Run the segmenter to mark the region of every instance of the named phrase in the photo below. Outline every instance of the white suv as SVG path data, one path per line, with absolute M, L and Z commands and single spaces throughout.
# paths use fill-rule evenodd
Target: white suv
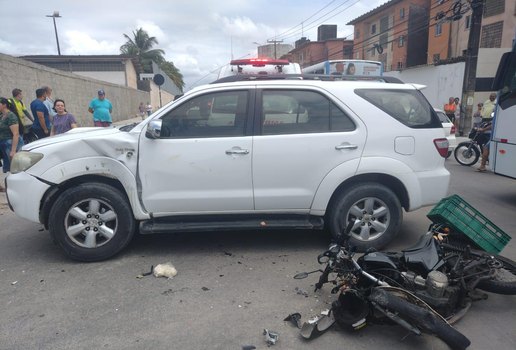
M 325 228 L 337 237 L 349 222 L 353 222 L 351 242 L 361 249 L 382 247 L 396 235 L 402 221 L 402 208 L 409 211 L 437 202 L 447 194 L 450 173 L 443 167 L 448 145 L 437 114 L 417 88 L 408 84 L 365 81 L 332 81 L 298 80 L 259 80 L 212 84 L 196 88 L 158 111 L 128 132 L 112 128 L 81 128 L 26 145 L 13 159 L 11 173 L 6 179 L 8 200 L 16 215 L 44 225 L 70 258 L 85 261 L 96 261 L 112 257 L 128 244 L 138 225 L 140 233 L 256 228 Z

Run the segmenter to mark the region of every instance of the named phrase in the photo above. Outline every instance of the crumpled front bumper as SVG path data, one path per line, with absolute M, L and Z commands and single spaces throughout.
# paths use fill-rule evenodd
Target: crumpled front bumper
M 31 221 L 39 223 L 39 213 L 42 199 L 45 193 L 51 186 L 35 177 L 25 172 L 14 174 L 9 174 L 6 179 L 6 193 L 8 202 L 10 207 L 19 217 L 27 219 Z

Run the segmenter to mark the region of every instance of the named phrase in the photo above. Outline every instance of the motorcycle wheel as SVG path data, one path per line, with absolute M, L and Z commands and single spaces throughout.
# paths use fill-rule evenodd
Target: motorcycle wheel
M 496 260 L 503 265 L 501 268 L 497 269 L 494 275 L 491 279 L 481 281 L 476 288 L 486 291 L 498 294 L 509 295 L 516 295 L 516 263 L 510 259 L 501 256 L 495 255 Z
M 413 325 L 423 330 L 427 333 L 434 334 L 453 349 L 466 349 L 470 344 L 470 340 L 453 327 L 441 316 L 420 299 L 403 289 L 392 287 L 383 287 L 381 288 L 375 288 L 369 297 L 370 300 L 387 309 L 393 311 L 398 315 L 408 321 Z
M 464 166 L 470 166 L 476 164 L 479 159 L 480 155 L 480 151 L 476 145 L 471 145 L 473 141 L 463 142 L 458 144 L 454 151 L 454 157 L 458 163 Z

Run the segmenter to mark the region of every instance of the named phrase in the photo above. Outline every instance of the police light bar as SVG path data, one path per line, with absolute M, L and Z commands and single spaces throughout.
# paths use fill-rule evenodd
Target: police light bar
M 262 58 L 253 58 L 249 59 L 240 59 L 232 60 L 230 61 L 230 65 L 251 65 L 257 67 L 262 67 L 266 65 L 272 65 L 279 66 L 288 65 L 291 63 L 287 60 L 278 59 Z

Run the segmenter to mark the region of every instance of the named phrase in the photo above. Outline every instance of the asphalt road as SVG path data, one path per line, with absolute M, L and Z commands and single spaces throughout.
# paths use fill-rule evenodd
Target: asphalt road
M 293 274 L 318 268 L 315 257 L 327 247 L 328 238 L 319 232 L 307 231 L 268 231 L 184 234 L 137 237 L 123 253 L 109 261 L 87 264 L 70 261 L 64 257 L 41 226 L 18 218 L 0 204 L 0 349 L 241 349 L 245 345 L 254 345 L 258 350 L 267 348 L 262 331 L 266 328 L 280 333 L 275 349 L 448 349 L 444 343 L 432 336 L 412 336 L 396 326 L 370 326 L 357 333 L 350 333 L 334 328 L 313 341 L 304 341 L 295 328 L 282 320 L 291 313 L 300 312 L 304 320 L 328 307 L 333 297 L 327 288 L 314 294 L 313 287 L 318 278 L 315 274 L 304 280 L 293 280 Z M 462 167 L 453 160 L 447 160 L 447 166 L 452 174 L 450 194 L 459 194 L 511 236 L 516 236 L 516 181 L 489 173 L 477 173 L 471 168 Z M 488 300 L 475 303 L 468 314 L 455 326 L 473 341 L 470 349 L 514 349 L 516 342 L 516 297 L 490 294 Z M 406 214 L 401 233 L 388 249 L 392 250 L 413 244 L 429 225 L 426 215 L 431 208 L 425 208 Z M 150 270 L 151 265 L 172 261 L 179 273 L 171 280 L 150 276 L 138 279 L 137 275 Z M 503 255 L 516 260 L 516 238 L 504 250 Z

